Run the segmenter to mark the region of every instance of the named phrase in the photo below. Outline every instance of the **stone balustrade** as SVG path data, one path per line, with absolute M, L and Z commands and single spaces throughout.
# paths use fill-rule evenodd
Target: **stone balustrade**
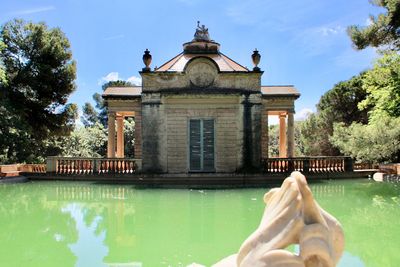
M 353 160 L 349 157 L 298 157 L 294 158 L 269 158 L 263 160 L 263 166 L 264 172 L 271 173 L 289 173 L 293 171 L 300 171 L 306 173 L 321 173 L 344 172 L 349 172 L 353 171 Z
M 142 165 L 142 159 L 116 158 L 88 158 L 66 157 L 48 157 L 47 162 L 47 172 L 56 174 L 61 175 L 90 175 L 113 174 L 133 174 L 141 171 Z

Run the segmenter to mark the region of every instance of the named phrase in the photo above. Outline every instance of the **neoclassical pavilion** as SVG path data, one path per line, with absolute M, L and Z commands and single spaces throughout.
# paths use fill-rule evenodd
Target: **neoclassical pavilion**
M 158 68 L 150 69 L 151 57 L 150 52 L 146 49 L 143 59 L 145 66 L 140 73 L 142 80 L 142 86 L 128 87 L 110 87 L 105 90 L 103 97 L 108 108 L 108 158 L 124 158 L 124 138 L 123 129 L 125 117 L 133 117 L 135 121 L 135 137 L 134 154 L 136 159 L 141 159 L 143 172 L 174 173 L 207 172 L 225 173 L 260 169 L 262 160 L 268 158 L 268 115 L 279 115 L 280 135 L 280 157 L 294 157 L 294 102 L 301 94 L 292 86 L 261 86 L 261 77 L 263 73 L 258 66 L 261 57 L 257 50 L 251 55 L 255 68 L 249 69 L 234 61 L 220 51 L 220 44 L 210 39 L 208 29 L 198 24 L 193 40 L 184 44 L 182 52 Z

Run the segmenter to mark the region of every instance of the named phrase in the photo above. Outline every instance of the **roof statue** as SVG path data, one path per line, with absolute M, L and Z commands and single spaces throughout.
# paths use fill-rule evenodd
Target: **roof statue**
M 205 27 L 205 25 L 201 25 L 200 27 L 200 21 L 197 21 L 197 27 L 196 31 L 194 35 L 194 41 L 211 41 L 210 38 L 208 31 L 208 28 Z

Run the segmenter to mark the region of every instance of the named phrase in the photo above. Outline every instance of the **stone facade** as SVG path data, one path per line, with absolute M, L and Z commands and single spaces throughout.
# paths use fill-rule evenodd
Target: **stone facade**
M 251 71 L 219 52 L 219 44 L 209 40 L 196 39 L 192 41 L 184 44 L 184 52 L 167 62 L 159 68 L 151 70 L 148 66 L 150 60 L 148 50 L 146 56 L 146 66 L 141 73 L 143 86 L 128 88 L 108 88 L 103 95 L 108 107 L 112 125 L 114 116 L 127 114 L 135 118 L 135 158 L 143 158 L 143 172 L 164 173 L 214 172 L 221 173 L 259 170 L 263 158 L 268 157 L 268 115 L 294 115 L 294 101 L 300 94 L 292 87 L 261 87 L 262 72 L 257 66 Z M 118 148 L 121 142 L 117 140 L 117 154 L 115 154 L 115 132 L 111 131 L 108 157 L 123 156 Z M 288 144 L 293 140 L 288 136 Z M 293 134 L 290 128 L 288 134 Z

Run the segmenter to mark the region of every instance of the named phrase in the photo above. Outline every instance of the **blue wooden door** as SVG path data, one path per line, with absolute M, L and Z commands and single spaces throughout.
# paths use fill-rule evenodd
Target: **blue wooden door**
M 215 167 L 214 132 L 214 119 L 191 119 L 189 123 L 189 155 L 190 171 L 209 172 L 215 171 Z

